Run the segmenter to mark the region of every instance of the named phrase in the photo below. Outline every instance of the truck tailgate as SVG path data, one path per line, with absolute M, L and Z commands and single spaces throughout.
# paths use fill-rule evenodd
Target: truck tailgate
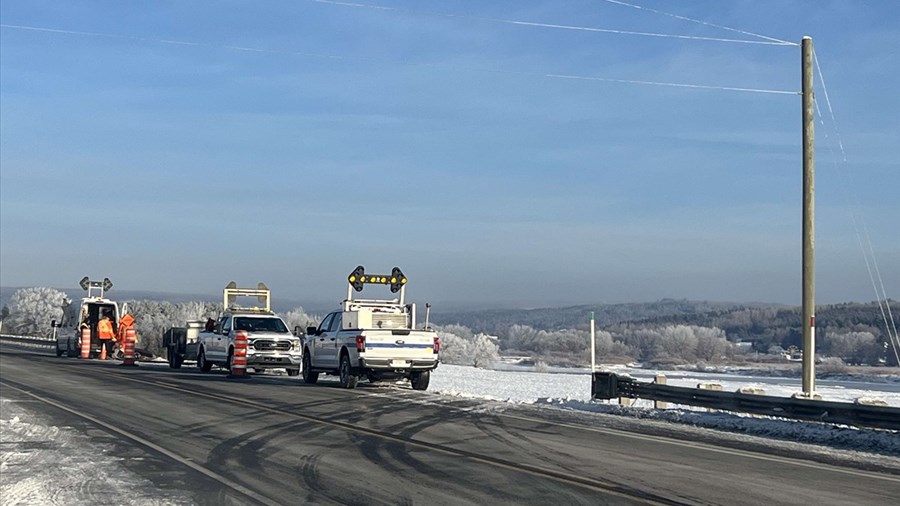
M 362 333 L 365 337 L 365 358 L 370 359 L 428 359 L 435 358 L 433 347 L 434 343 L 435 333 L 430 331 L 384 330 L 367 330 Z

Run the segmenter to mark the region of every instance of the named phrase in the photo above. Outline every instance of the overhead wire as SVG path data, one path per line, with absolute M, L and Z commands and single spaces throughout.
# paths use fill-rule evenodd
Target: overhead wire
M 619 0 L 602 0 L 610 3 L 650 12 L 674 18 L 680 20 L 687 21 L 703 25 L 738 33 L 763 39 L 778 45 L 782 45 L 799 46 L 800 44 L 771 37 L 747 31 L 692 18 L 662 11 L 633 4 Z
M 305 0 L 309 2 L 345 7 L 397 12 L 416 15 L 438 17 L 464 19 L 505 24 L 534 27 L 626 35 L 706 41 L 764 45 L 783 46 L 798 45 L 794 43 L 766 37 L 746 32 L 742 33 L 769 40 L 752 40 L 697 36 L 680 34 L 634 31 L 621 29 L 603 28 L 539 22 L 459 14 L 424 11 L 374 4 L 333 0 Z M 742 31 L 732 30 L 738 32 Z
M 247 52 L 279 54 L 346 61 L 367 62 L 382 64 L 386 61 L 356 57 L 282 49 L 260 48 L 203 42 L 156 38 L 99 32 L 94 32 L 10 24 L 0 24 L 1 28 L 81 36 L 97 37 L 175 45 L 231 50 Z M 475 72 L 496 73 L 554 79 L 575 80 L 670 87 L 750 93 L 789 95 L 797 95 L 799 91 L 720 86 L 645 80 L 634 80 L 582 75 L 572 75 L 474 67 L 454 66 L 414 62 L 399 61 L 394 63 L 402 65 Z
M 898 364 L 900 364 L 900 338 L 890 305 L 890 301 L 885 290 L 883 278 L 879 269 L 876 256 L 867 225 L 862 217 L 858 216 L 854 207 L 848 200 L 846 204 L 848 208 L 870 281 L 872 285 L 890 344 Z M 843 172 L 838 171 L 846 179 L 850 178 L 847 168 L 848 162 L 847 157 L 828 92 L 823 73 L 815 49 L 813 49 L 813 58 L 834 131 L 837 144 L 841 152 L 841 163 L 838 162 L 830 144 L 827 145 L 832 154 L 834 165 L 844 168 Z M 814 100 L 815 108 L 820 120 L 820 124 L 825 128 L 824 118 L 817 100 Z M 824 133 L 826 140 L 829 140 L 827 129 Z M 860 233 L 860 221 L 864 232 Z M 846 189 L 852 185 L 844 184 Z M 862 240 L 865 236 L 865 244 Z

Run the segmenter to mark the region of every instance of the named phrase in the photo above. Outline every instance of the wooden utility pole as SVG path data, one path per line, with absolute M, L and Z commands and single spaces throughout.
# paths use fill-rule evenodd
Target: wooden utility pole
M 596 341 L 595 334 L 595 322 L 594 311 L 591 311 L 590 318 L 590 329 L 591 351 L 591 371 L 592 375 L 596 368 L 595 342 Z
M 811 397 L 815 395 L 815 330 L 814 265 L 814 114 L 813 59 L 813 42 L 811 37 L 804 36 L 801 43 L 802 63 L 802 162 L 803 169 L 802 270 L 803 355 L 802 362 L 802 386 L 804 395 Z

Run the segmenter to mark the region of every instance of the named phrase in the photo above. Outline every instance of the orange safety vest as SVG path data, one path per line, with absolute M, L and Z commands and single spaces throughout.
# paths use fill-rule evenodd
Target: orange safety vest
M 118 326 L 117 339 L 122 346 L 124 347 L 126 337 L 126 333 L 128 329 L 133 329 L 134 318 L 130 314 L 126 314 L 120 321 Z
M 115 338 L 115 334 L 113 331 L 112 322 L 108 320 L 100 320 L 97 325 L 98 335 L 99 339 L 103 340 L 107 340 Z

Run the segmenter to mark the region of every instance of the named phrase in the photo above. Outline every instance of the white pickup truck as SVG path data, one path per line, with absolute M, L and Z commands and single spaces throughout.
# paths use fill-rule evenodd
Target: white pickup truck
M 248 338 L 247 367 L 255 370 L 284 368 L 290 376 L 299 376 L 302 357 L 301 340 L 290 332 L 284 321 L 271 310 L 269 305 L 270 291 L 261 282 L 257 289 L 238 289 L 233 281 L 224 290 L 224 313 L 215 321 L 209 321 L 207 326 L 199 321 L 187 322 L 186 327 L 171 328 L 163 335 L 163 345 L 167 350 L 170 367 L 179 369 L 184 360 L 196 360 L 198 368 L 203 372 L 209 372 L 214 365 L 230 369 L 233 357 L 234 343 L 237 332 L 246 331 Z M 240 306 L 236 304 L 237 297 L 257 297 L 259 306 Z
M 373 382 L 384 379 L 407 378 L 415 390 L 426 390 L 430 380 L 430 372 L 438 366 L 440 346 L 439 338 L 426 322 L 422 329 L 416 329 L 415 304 L 404 304 L 406 278 L 399 268 L 394 268 L 391 275 L 367 275 L 361 265 L 349 276 L 348 295 L 340 310 L 328 314 L 318 327 L 308 327 L 304 341 L 302 376 L 307 384 L 316 383 L 320 373 L 338 375 L 343 388 L 354 388 L 361 376 Z M 398 300 L 353 300 L 353 290 L 361 291 L 364 284 L 390 285 L 392 293 L 400 292 Z

